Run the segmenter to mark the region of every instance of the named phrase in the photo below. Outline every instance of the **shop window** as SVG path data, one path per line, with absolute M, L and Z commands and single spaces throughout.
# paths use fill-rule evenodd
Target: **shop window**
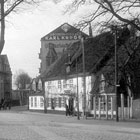
M 48 102 L 48 107 L 51 107 L 51 98 L 46 99 L 48 100 L 47 104 Z
M 59 97 L 58 100 L 59 104 L 59 108 L 61 108 L 61 97 Z
M 40 107 L 44 107 L 44 100 L 41 96 L 40 101 Z
M 59 107 L 59 102 L 58 98 L 54 98 L 56 99 L 56 107 Z
M 37 107 L 37 97 L 35 97 L 34 100 L 34 106 Z
M 31 97 L 31 107 L 33 107 L 33 97 Z
M 61 100 L 61 107 L 65 107 L 66 101 L 65 97 L 62 97 Z

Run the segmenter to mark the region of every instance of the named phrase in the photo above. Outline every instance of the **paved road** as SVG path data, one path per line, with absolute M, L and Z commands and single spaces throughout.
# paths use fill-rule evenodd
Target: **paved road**
M 140 139 L 140 123 L 138 122 L 120 122 L 118 123 L 114 121 L 98 120 L 89 119 L 87 120 L 82 120 L 84 119 L 79 120 L 78 121 L 76 117 L 68 117 L 61 115 L 54 115 L 50 114 L 36 113 L 25 111 L 17 111 L 13 110 L 11 111 L 8 110 L 4 111 L 0 111 L 0 140 L 136 140 Z

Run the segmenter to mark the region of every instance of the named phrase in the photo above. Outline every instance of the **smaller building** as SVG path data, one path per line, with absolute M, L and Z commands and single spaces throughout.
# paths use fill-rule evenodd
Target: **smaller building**
M 31 95 L 29 97 L 29 109 L 32 110 L 44 110 L 44 98 L 43 94 L 40 93 L 36 94 L 38 93 Z
M 73 111 L 77 111 L 77 100 L 78 98 L 79 107 L 79 111 L 82 112 L 84 107 L 83 101 L 84 99 L 84 94 L 83 81 L 83 77 L 81 76 L 76 77 L 76 75 L 73 75 L 73 77 L 67 77 L 67 79 L 57 79 L 49 80 L 45 82 L 45 97 L 47 100 L 47 110 L 55 110 L 64 111 L 66 110 L 65 107 L 67 103 L 68 107 L 73 109 Z M 86 97 L 87 101 L 88 101 L 90 97 L 91 85 L 91 76 L 86 76 Z M 88 105 L 87 106 L 88 108 Z
M 29 102 L 29 110 L 45 110 L 44 107 L 44 95 L 43 91 L 42 82 L 40 78 L 41 77 L 37 77 L 33 79 L 32 80 L 30 87 L 30 92 L 28 97 L 29 99 L 28 98 Z

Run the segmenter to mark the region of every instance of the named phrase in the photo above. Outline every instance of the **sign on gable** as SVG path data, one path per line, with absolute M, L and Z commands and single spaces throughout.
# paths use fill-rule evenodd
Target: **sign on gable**
M 78 34 L 74 34 L 70 33 L 72 34 L 65 33 L 67 34 L 61 33 L 62 34 L 58 33 L 60 34 L 55 33 L 57 34 L 50 34 L 44 38 L 46 39 L 44 40 L 79 40 L 81 37 L 82 36 Z

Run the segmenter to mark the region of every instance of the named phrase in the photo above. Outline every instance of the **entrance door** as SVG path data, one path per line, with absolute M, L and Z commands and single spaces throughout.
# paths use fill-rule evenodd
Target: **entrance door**
M 74 99 L 73 98 L 69 98 L 69 107 L 70 115 L 74 115 L 73 114 L 74 109 L 73 111 L 74 108 Z

